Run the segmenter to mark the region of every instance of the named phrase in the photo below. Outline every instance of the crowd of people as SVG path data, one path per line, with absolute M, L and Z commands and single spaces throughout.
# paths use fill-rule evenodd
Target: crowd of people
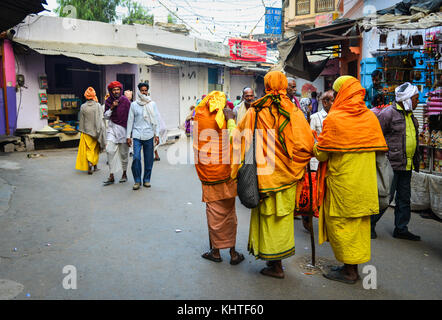
M 296 79 L 285 76 L 281 71 L 271 71 L 264 77 L 265 95 L 257 100 L 253 88 L 246 87 L 234 102 L 230 102 L 223 91 L 214 91 L 204 96 L 190 109 L 185 126 L 186 134 L 194 136 L 195 168 L 202 185 L 202 200 L 206 205 L 210 249 L 201 256 L 213 262 L 221 262 L 220 249 L 230 249 L 230 264 L 237 265 L 245 259 L 244 255 L 236 250 L 237 220 L 235 202 L 238 192 L 238 174 L 245 162 L 246 153 L 256 143 L 261 150 L 255 150 L 259 203 L 251 209 L 248 250 L 253 256 L 266 262 L 261 274 L 277 278 L 285 278 L 282 260 L 295 254 L 294 223 L 307 168 L 315 173 L 316 193 L 309 196 L 315 198 L 319 208 L 318 235 L 319 243 L 329 242 L 336 259 L 344 265 L 332 267 L 323 275 L 329 279 L 351 284 L 359 280 L 358 265 L 368 262 L 371 257 L 371 240 L 376 238 L 376 224 L 387 209 L 379 206 L 377 169 L 377 154 L 386 155 L 395 175 L 390 187 L 390 203 L 396 193 L 394 238 L 420 241 L 420 236 L 412 234 L 407 227 L 410 220 L 411 172 L 419 169 L 418 140 L 418 123 L 412 112 L 418 105 L 419 92 L 416 86 L 406 83 L 396 88 L 394 102 L 386 103 L 383 89 L 379 86 L 381 74 L 373 72 L 373 85 L 366 90 L 357 79 L 351 76 L 341 76 L 334 82 L 332 90 L 298 99 Z M 75 168 L 92 174 L 96 169 L 100 152 L 106 150 L 110 174 L 104 186 L 115 184 L 115 172 L 124 171 L 119 183 L 127 182 L 128 150 L 133 147 L 132 173 L 134 178 L 134 190 L 150 186 L 154 158 L 155 147 L 164 143 L 166 129 L 155 103 L 150 97 L 148 83 L 140 83 L 133 103 L 123 91 L 122 84 L 116 81 L 108 85 L 109 93 L 103 108 L 98 102 L 93 87 L 85 92 L 86 103 L 81 106 L 79 129 L 82 133 Z M 255 129 L 261 132 L 259 144 L 250 135 Z M 302 222 L 308 231 L 310 227 L 308 217 L 302 216 Z M 141 149 L 144 157 L 144 174 L 142 174 Z M 210 139 L 203 133 L 206 129 L 211 131 Z M 238 161 L 234 161 L 234 155 L 239 155 Z
M 200 161 L 195 162 L 196 170 L 202 185 L 202 201 L 206 203 L 206 213 L 209 232 L 210 249 L 201 256 L 215 262 L 221 262 L 220 249 L 230 249 L 231 264 L 235 265 L 244 260 L 244 255 L 236 251 L 237 218 L 235 208 L 235 199 L 239 191 L 237 187 L 239 169 L 244 166 L 247 150 L 253 146 L 249 134 L 255 130 L 262 130 L 260 150 L 255 151 L 258 187 L 260 199 L 259 204 L 251 210 L 248 246 L 249 253 L 267 263 L 261 271 L 263 275 L 278 278 L 285 278 L 282 260 L 295 254 L 294 219 L 307 166 L 311 163 L 312 171 L 316 171 L 317 194 L 310 197 L 317 197 L 319 208 L 319 243 L 329 242 L 336 259 L 344 265 L 330 267 L 323 276 L 330 279 L 354 285 L 360 278 L 357 266 L 371 260 L 371 240 L 376 238 L 375 225 L 386 209 L 379 206 L 377 167 L 377 155 L 381 154 L 387 157 L 394 171 L 394 177 L 390 191 L 390 203 L 396 193 L 394 238 L 420 241 L 420 236 L 412 235 L 407 226 L 410 220 L 410 188 L 411 170 L 418 170 L 417 123 L 412 112 L 417 106 L 419 93 L 416 86 L 406 83 L 397 88 L 395 102 L 386 106 L 379 92 L 374 92 L 373 101 L 380 101 L 370 110 L 365 103 L 366 93 L 359 80 L 351 76 L 341 76 L 333 83 L 333 89 L 322 94 L 299 100 L 296 96 L 296 81 L 275 70 L 267 74 L 264 79 L 266 95 L 255 101 L 254 89 L 244 88 L 242 97 L 238 97 L 233 110 L 227 107 L 227 98 L 223 92 L 215 91 L 206 96 L 193 110 L 193 120 L 198 123 L 198 132 L 195 132 L 194 151 Z M 231 156 L 240 153 L 240 161 L 222 162 L 227 149 Z M 211 136 L 211 140 L 198 138 L 205 129 L 214 130 L 218 135 Z M 264 156 L 271 150 L 276 158 L 269 160 Z M 203 161 L 209 148 L 212 161 Z M 269 173 L 264 170 L 272 160 L 273 170 Z M 231 139 L 223 139 L 226 130 Z M 322 102 L 322 110 L 314 100 Z

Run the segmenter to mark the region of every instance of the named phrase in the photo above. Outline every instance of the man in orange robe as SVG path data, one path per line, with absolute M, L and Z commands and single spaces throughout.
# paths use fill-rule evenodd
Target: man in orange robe
M 257 208 L 252 209 L 251 214 L 248 249 L 257 259 L 267 261 L 267 267 L 261 270 L 261 274 L 277 278 L 284 278 L 284 274 L 281 261 L 295 254 L 294 223 L 294 210 L 302 188 L 302 183 L 298 183 L 304 176 L 306 166 L 313 155 L 314 136 L 311 129 L 302 112 L 289 98 L 286 91 L 288 84 L 286 76 L 278 71 L 268 72 L 264 79 L 266 95 L 253 103 L 233 134 L 232 177 L 236 178 L 245 157 L 245 152 L 251 146 L 255 122 L 257 116 L 256 147 L 256 156 L 258 183 L 258 190 L 261 196 L 261 200 Z
M 244 260 L 244 256 L 235 250 L 237 227 L 237 219 L 235 205 L 235 198 L 237 194 L 236 182 L 230 178 L 231 171 L 229 154 L 230 146 L 228 127 L 236 127 L 233 119 L 226 121 L 224 112 L 227 100 L 225 94 L 219 91 L 213 91 L 202 100 L 195 109 L 194 126 L 194 147 L 196 171 L 202 183 L 202 201 L 206 203 L 206 210 L 211 250 L 203 254 L 203 258 L 216 262 L 221 262 L 220 249 L 230 248 L 230 264 L 234 265 L 238 264 Z

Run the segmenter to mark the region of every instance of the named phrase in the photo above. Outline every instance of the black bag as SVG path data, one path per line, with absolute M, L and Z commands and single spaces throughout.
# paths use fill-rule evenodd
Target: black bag
M 255 120 L 255 125 L 253 133 L 253 146 L 249 148 L 245 155 L 244 163 L 239 170 L 237 176 L 237 193 L 241 203 L 246 207 L 250 209 L 256 208 L 258 206 L 260 198 L 258 187 L 257 167 L 256 163 L 255 150 L 255 132 L 257 124 L 258 114 L 259 111 L 256 109 Z

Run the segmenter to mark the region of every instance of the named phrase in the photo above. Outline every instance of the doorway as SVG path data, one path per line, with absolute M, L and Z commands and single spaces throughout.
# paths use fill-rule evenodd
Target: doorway
M 118 82 L 122 83 L 124 91 L 129 90 L 133 92 L 135 92 L 135 75 L 133 74 L 117 74 L 116 77 Z

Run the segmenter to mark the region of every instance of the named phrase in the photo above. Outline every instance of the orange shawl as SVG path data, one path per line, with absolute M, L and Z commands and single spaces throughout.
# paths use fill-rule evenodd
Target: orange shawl
M 214 91 L 205 97 L 203 101 L 199 104 L 195 110 L 194 125 L 194 141 L 193 145 L 194 151 L 196 171 L 202 183 L 207 185 L 211 185 L 225 182 L 229 180 L 231 171 L 229 153 L 229 135 L 224 117 L 222 110 L 226 103 L 226 96 L 223 92 Z
M 364 102 L 365 90 L 357 79 L 352 77 L 348 79 L 343 83 L 333 104 L 326 118 L 323 123 L 323 129 L 318 141 L 317 147 L 319 151 L 340 152 L 386 151 L 388 148 L 378 120 L 374 113 L 367 108 Z
M 251 145 L 256 114 L 255 108 L 259 110 L 258 115 L 256 138 L 256 157 L 258 172 L 259 193 L 276 192 L 292 187 L 298 180 L 303 178 L 305 168 L 312 156 L 314 141 L 311 129 L 304 116 L 303 112 L 294 105 L 286 95 L 287 79 L 283 73 L 277 71 L 267 73 L 264 79 L 266 90 L 266 95 L 252 104 L 245 116 L 233 133 L 232 152 L 232 178 L 236 179 L 238 171 L 244 161 L 245 152 Z

